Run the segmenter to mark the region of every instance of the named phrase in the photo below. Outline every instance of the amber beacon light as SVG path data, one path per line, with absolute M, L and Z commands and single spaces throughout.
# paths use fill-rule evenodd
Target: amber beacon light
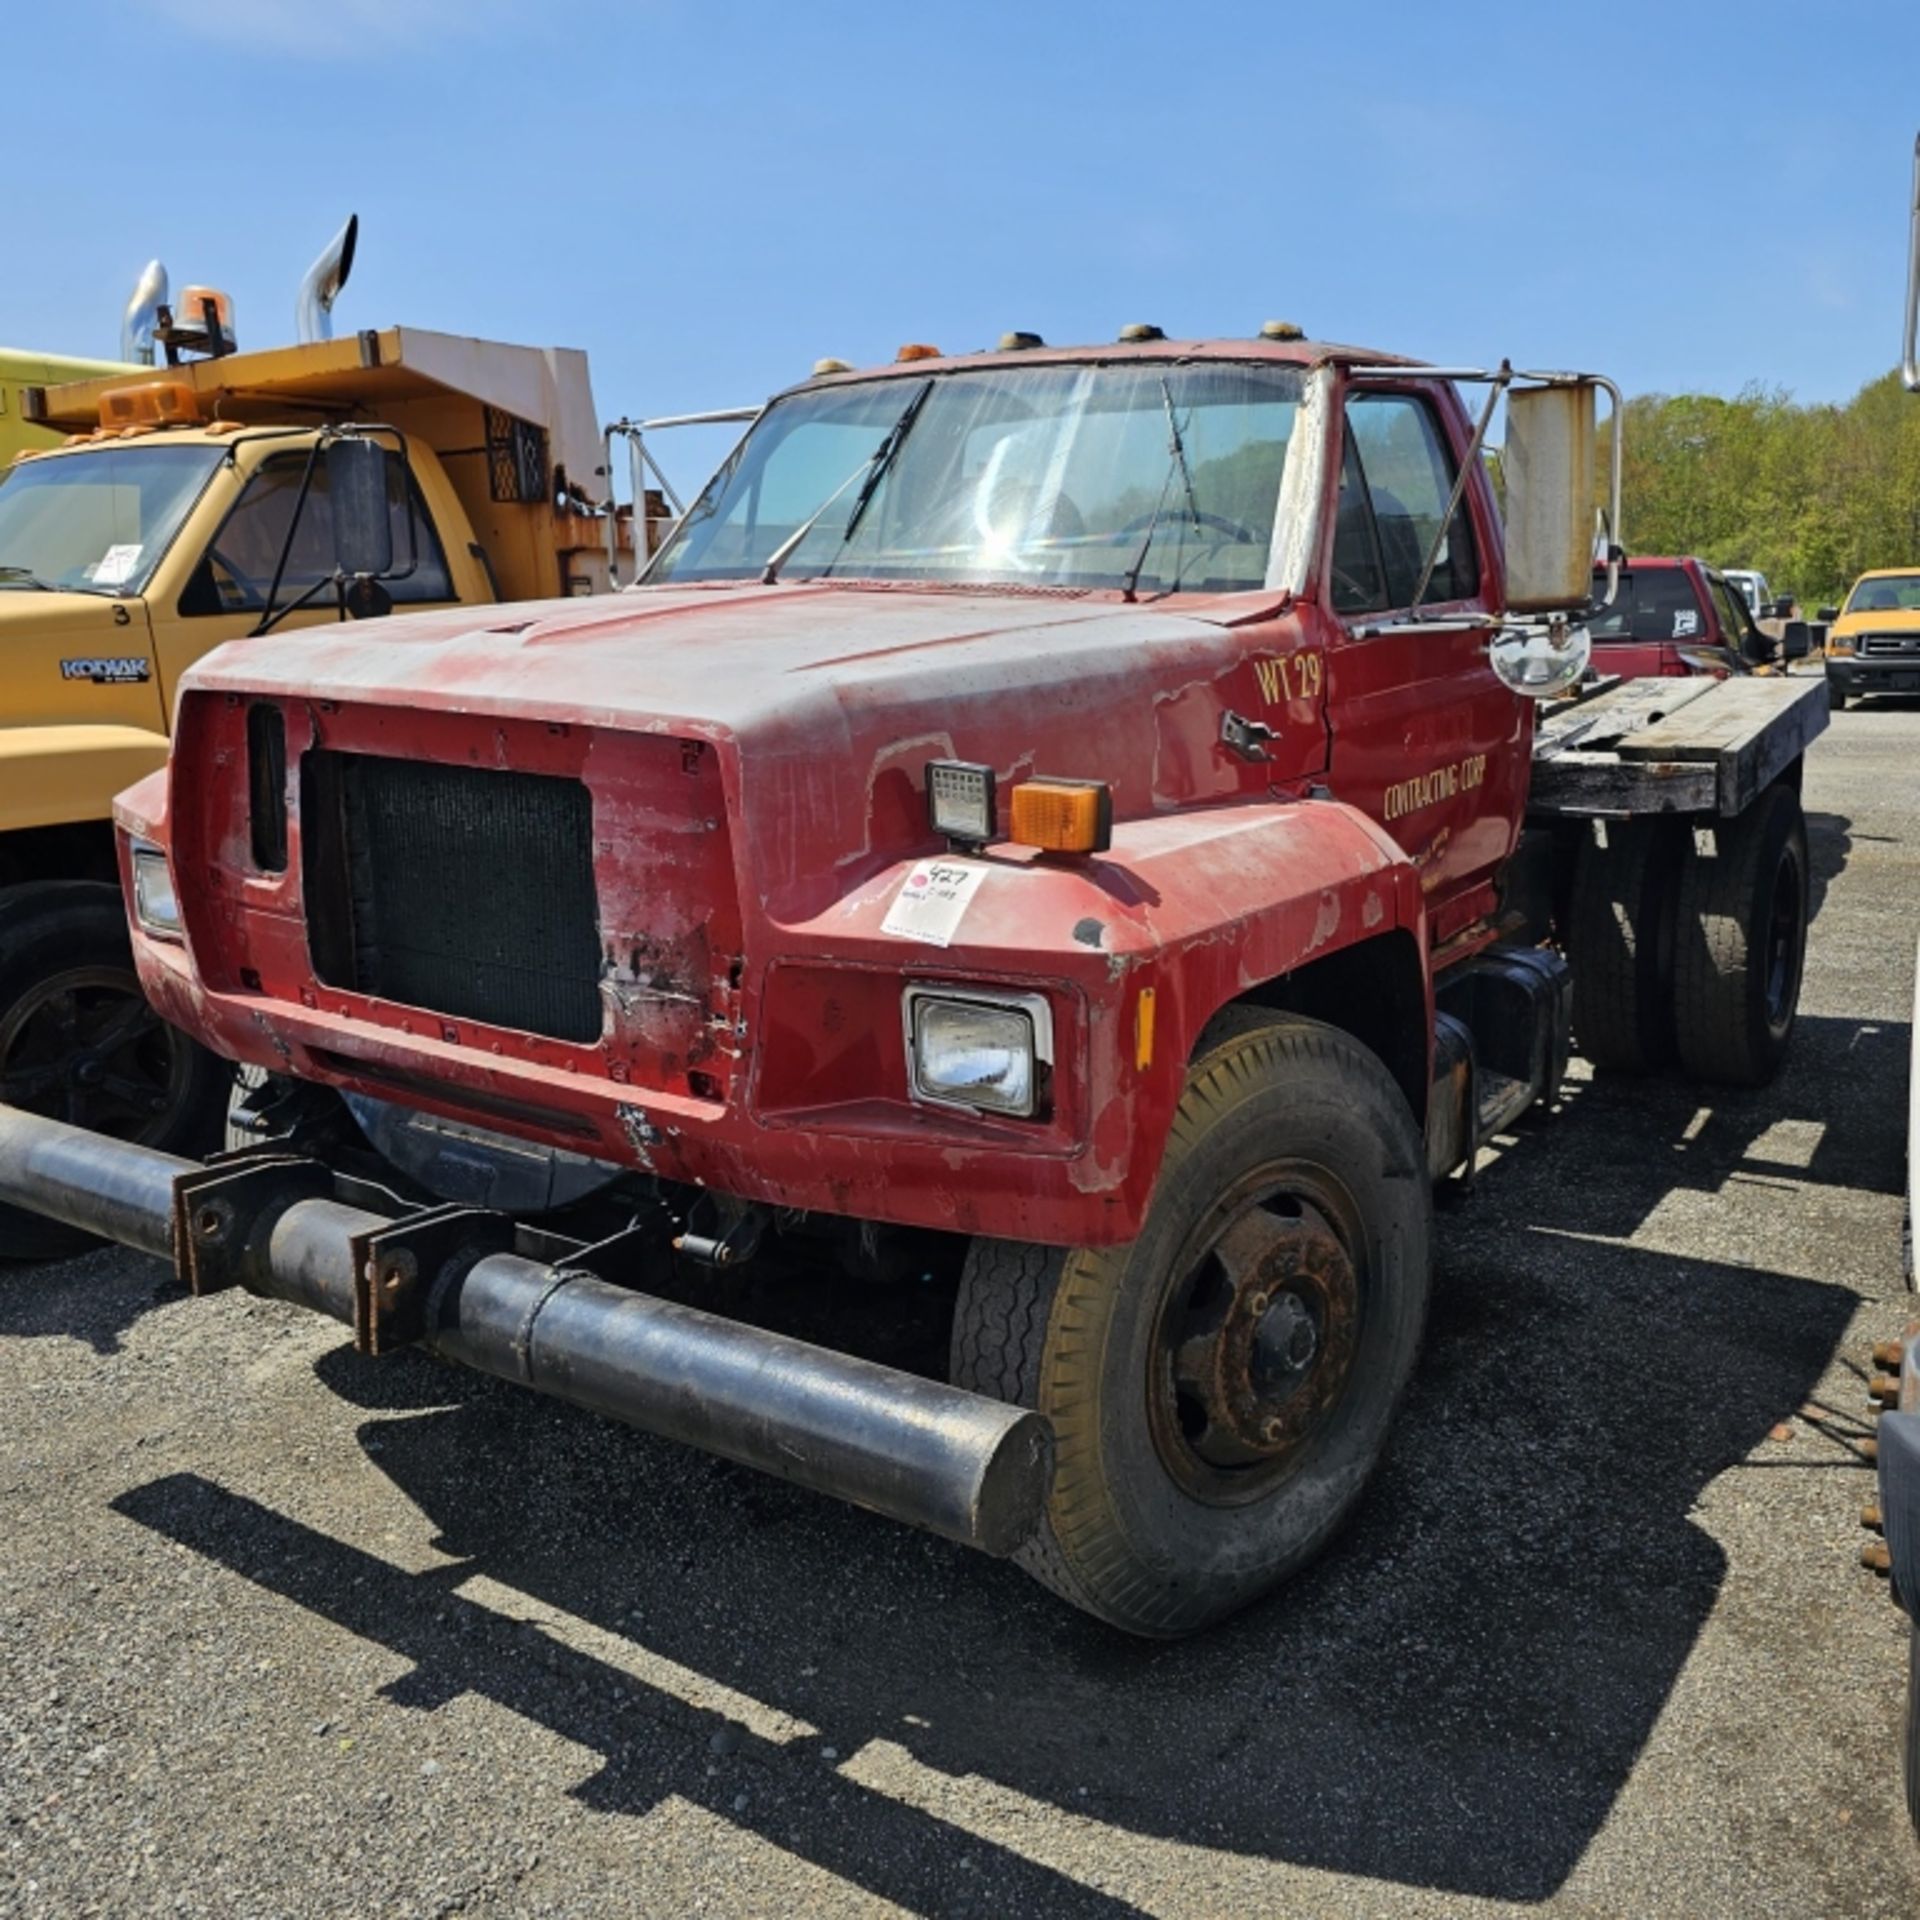
M 1083 854 L 1105 851 L 1111 845 L 1112 807 L 1110 787 L 1104 782 L 1037 778 L 1016 785 L 1010 790 L 1011 826 L 1009 837 L 1013 842 L 1050 852 Z

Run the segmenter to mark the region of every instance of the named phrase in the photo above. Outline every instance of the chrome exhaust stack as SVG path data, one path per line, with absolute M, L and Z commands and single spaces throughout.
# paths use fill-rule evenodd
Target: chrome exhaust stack
M 1052 1475 L 1052 1428 L 1036 1412 L 610 1283 L 565 1256 L 556 1265 L 515 1251 L 516 1227 L 505 1216 L 457 1206 L 431 1207 L 391 1219 L 316 1162 L 268 1150 L 201 1165 L 0 1105 L 0 1200 L 168 1259 L 195 1294 L 233 1286 L 314 1309 L 352 1326 L 360 1350 L 377 1355 L 411 1343 L 477 1370 L 1004 1557 L 1037 1526 Z
M 357 214 L 351 216 L 305 273 L 296 301 L 296 339 L 302 344 L 332 339 L 331 309 L 351 273 L 356 246 L 358 222 Z
M 125 362 L 154 365 L 159 311 L 169 300 L 169 281 L 167 271 L 160 259 L 152 259 L 140 274 L 123 316 L 119 357 Z

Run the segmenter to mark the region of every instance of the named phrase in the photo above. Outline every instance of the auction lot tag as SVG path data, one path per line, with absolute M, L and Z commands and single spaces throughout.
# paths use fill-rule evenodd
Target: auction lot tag
M 100 560 L 89 571 L 91 582 L 96 585 L 111 586 L 123 584 L 134 572 L 141 557 L 142 547 L 140 543 L 110 545 Z
M 938 858 L 917 862 L 906 877 L 882 924 L 883 933 L 944 947 L 949 945 L 973 896 L 987 872 L 986 867 L 952 859 Z

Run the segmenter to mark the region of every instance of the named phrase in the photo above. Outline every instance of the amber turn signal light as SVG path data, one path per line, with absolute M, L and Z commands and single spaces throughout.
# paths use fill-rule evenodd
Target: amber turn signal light
M 198 402 L 192 387 L 184 381 L 156 380 L 105 389 L 100 396 L 98 410 L 100 425 L 105 428 L 197 423 L 199 416 Z
M 934 345 L 925 343 L 910 343 L 900 346 L 895 356 L 896 362 L 907 363 L 944 357 L 941 349 Z
M 1011 817 L 1010 839 L 1015 843 L 1059 853 L 1089 853 L 1105 851 L 1111 845 L 1112 809 L 1110 788 L 1103 782 L 1037 778 L 1014 786 L 1010 793 Z

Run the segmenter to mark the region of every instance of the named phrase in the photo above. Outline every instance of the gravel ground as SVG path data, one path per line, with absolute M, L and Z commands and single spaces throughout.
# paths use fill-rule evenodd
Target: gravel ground
M 0 1276 L 0 1913 L 150 1915 L 1233 1914 L 1914 1915 L 1920 1866 L 1900 1805 L 1895 1754 L 1905 1623 L 1858 1560 L 1867 1347 L 1901 1326 L 1900 1191 L 1913 938 L 1920 927 L 1920 705 L 1842 714 L 1812 759 L 1807 793 L 1821 906 L 1793 1064 L 1770 1092 L 1726 1097 L 1581 1079 L 1441 1220 L 1432 1337 L 1386 1470 L 1338 1547 L 1289 1591 L 1194 1644 L 1143 1648 L 1069 1613 L 1007 1566 L 417 1358 L 359 1362 L 330 1323 L 238 1296 L 187 1302 L 154 1263 L 119 1251 Z

